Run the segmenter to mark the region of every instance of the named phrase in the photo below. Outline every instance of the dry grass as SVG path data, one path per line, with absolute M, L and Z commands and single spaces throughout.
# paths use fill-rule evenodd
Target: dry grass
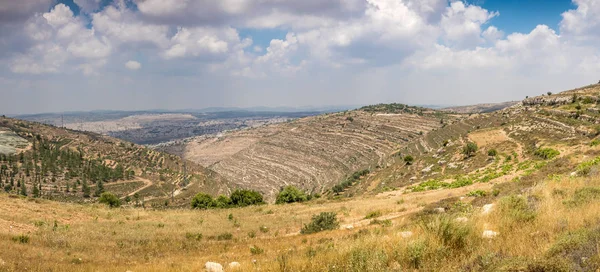
M 421 194 L 394 195 L 389 193 L 374 197 L 335 202 L 319 200 L 307 204 L 273 205 L 222 210 L 201 211 L 179 210 L 157 211 L 137 209 L 110 209 L 97 205 L 78 205 L 28 199 L 10 198 L 4 193 L 0 197 L 0 270 L 57 271 L 73 270 L 78 271 L 200 271 L 207 260 L 225 263 L 236 261 L 242 264 L 242 271 L 256 270 L 267 271 L 397 271 L 411 269 L 449 271 L 519 269 L 526 271 L 537 267 L 548 268 L 555 259 L 547 258 L 549 249 L 564 235 L 597 224 L 600 219 L 600 198 L 586 198 L 575 206 L 565 204 L 574 197 L 576 190 L 586 187 L 600 188 L 600 178 L 566 178 L 559 181 L 541 182 L 522 196 L 526 201 L 526 208 L 533 216 L 523 216 L 506 205 L 507 199 L 498 200 L 491 214 L 481 215 L 478 208 L 463 209 L 456 213 L 450 212 L 425 216 L 413 221 L 403 213 L 393 219 L 394 225 L 390 227 L 357 224 L 353 230 L 344 229 L 308 235 L 296 235 L 303 223 L 307 223 L 312 215 L 324 211 L 336 211 L 343 225 L 361 221 L 370 211 L 379 210 L 383 211 L 382 219 L 405 206 L 416 212 L 418 203 L 435 200 L 431 195 Z M 482 239 L 481 235 L 485 229 L 500 232 L 495 239 Z M 31 238 L 26 244 L 12 238 L 24 233 Z M 458 216 L 468 216 L 467 223 L 459 223 L 453 219 Z M 402 238 L 403 231 L 413 231 L 413 237 Z M 600 257 L 596 256 L 584 256 L 593 261 Z M 265 225 L 269 232 L 259 231 Z M 232 234 L 232 240 L 227 239 L 227 232 Z M 251 246 L 265 251 L 251 250 Z

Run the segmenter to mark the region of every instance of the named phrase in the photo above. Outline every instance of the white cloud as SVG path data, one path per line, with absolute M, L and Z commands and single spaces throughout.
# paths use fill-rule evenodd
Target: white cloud
M 16 22 L 20 21 L 25 20 L 35 13 L 38 12 L 43 12 L 47 10 L 52 2 L 52 0 L 2 0 L 0 3 L 0 22 L 6 23 L 9 22 Z
M 490 12 L 478 6 L 472 5 L 465 5 L 462 1 L 451 2 L 451 5 L 447 9 L 441 20 L 441 27 L 444 32 L 444 38 L 450 45 L 460 48 L 471 48 L 484 42 L 484 39 L 480 36 L 482 35 L 481 26 L 486 23 L 492 18 L 499 15 L 497 12 Z
M 141 64 L 140 63 L 136 61 L 130 60 L 125 63 L 125 67 L 131 70 L 137 70 L 141 68 Z
M 563 19 L 560 24 L 560 30 L 562 35 L 569 36 L 569 38 L 582 42 L 595 43 L 600 42 L 600 3 L 595 0 L 572 0 L 577 5 L 577 9 L 567 11 L 562 14 Z
M 86 74 L 92 74 L 94 69 L 100 67 L 105 63 L 104 59 L 111 54 L 111 44 L 106 38 L 96 36 L 93 29 L 87 29 L 84 22 L 74 16 L 72 11 L 65 4 L 58 4 L 49 12 L 32 16 L 25 25 L 25 31 L 35 44 L 25 52 L 16 55 L 10 65 L 12 71 L 16 73 L 29 73 L 33 74 L 56 73 L 71 68 L 80 69 Z M 64 67 L 69 62 L 73 67 Z

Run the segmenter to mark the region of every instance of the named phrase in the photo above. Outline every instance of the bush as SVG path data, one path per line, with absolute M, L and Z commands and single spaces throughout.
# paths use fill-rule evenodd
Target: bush
M 577 189 L 574 194 L 572 199 L 569 200 L 564 202 L 564 204 L 570 207 L 575 207 L 583 205 L 588 203 L 594 200 L 600 199 L 600 188 L 589 187 L 585 187 L 583 188 Z
M 370 219 L 379 217 L 383 214 L 382 213 L 381 211 L 372 211 L 370 212 L 366 215 L 364 219 Z
M 303 192 L 297 188 L 293 186 L 289 185 L 291 186 L 287 186 L 281 190 L 276 199 L 276 204 L 288 203 L 299 202 L 303 202 L 308 200 L 308 196 Z
M 26 235 L 20 234 L 22 235 L 15 236 L 11 238 L 14 242 L 16 242 L 24 244 L 29 243 L 30 237 Z
M 322 231 L 329 230 L 333 230 L 339 228 L 339 223 L 336 216 L 336 212 L 323 212 L 318 215 L 314 215 L 310 223 L 305 225 L 301 230 L 301 234 L 310 234 Z
M 238 189 L 233 192 L 230 197 L 231 201 L 234 206 L 243 207 L 247 206 L 252 205 L 264 204 L 263 197 L 259 192 L 251 190 Z
M 227 208 L 231 206 L 232 204 L 232 202 L 230 198 L 226 196 L 222 195 L 218 195 L 220 196 L 215 200 L 215 207 L 220 208 Z
M 107 204 L 107 205 L 112 208 L 121 206 L 121 202 L 119 198 L 113 194 L 109 192 L 105 192 L 101 194 L 99 199 L 99 203 Z
M 598 253 L 600 250 L 600 244 L 597 242 L 600 241 L 600 228 L 596 227 L 595 228 L 587 229 L 586 228 L 567 233 L 558 239 L 546 254 L 548 259 L 557 259 L 568 260 L 569 268 L 564 271 L 595 271 L 600 265 L 600 257 Z
M 412 165 L 413 161 L 414 163 L 414 158 L 410 155 L 408 155 L 404 157 L 404 162 L 408 165 Z
M 232 240 L 233 238 L 233 234 L 229 233 L 221 233 L 223 234 L 219 234 L 216 238 L 216 240 L 220 241 L 227 240 Z
M 463 250 L 469 243 L 469 238 L 473 232 L 473 230 L 470 225 L 458 223 L 449 216 L 437 216 L 427 221 L 421 222 L 421 226 L 424 231 L 432 235 L 444 246 L 452 250 Z
M 207 209 L 216 207 L 216 203 L 214 199 L 210 195 L 203 193 L 198 193 L 192 200 L 191 204 L 192 208 L 199 209 Z
M 497 150 L 495 149 L 492 149 L 488 150 L 488 156 L 490 156 L 495 157 L 497 154 Z
M 560 152 L 554 149 L 550 148 L 538 148 L 534 153 L 534 155 L 547 160 L 552 159 L 557 156 L 560 155 Z
M 485 191 L 481 190 L 474 190 L 476 191 L 472 191 L 467 194 L 467 196 L 474 197 L 483 197 L 487 195 L 487 193 Z
M 533 221 L 536 217 L 536 212 L 526 197 L 520 196 L 512 195 L 501 199 L 500 204 L 500 211 L 504 214 L 506 218 L 511 220 L 516 223 L 524 223 Z
M 463 150 L 463 154 L 467 156 L 467 157 L 471 157 L 477 152 L 478 148 L 477 144 L 473 142 L 468 142 L 466 146 L 464 146 Z
M 202 233 L 193 233 L 190 232 L 186 233 L 186 238 L 192 240 L 196 240 L 198 241 L 202 239 L 203 237 Z
M 261 248 L 255 245 L 254 245 L 250 247 L 250 251 L 252 255 L 256 255 L 261 254 L 264 252 L 264 249 Z

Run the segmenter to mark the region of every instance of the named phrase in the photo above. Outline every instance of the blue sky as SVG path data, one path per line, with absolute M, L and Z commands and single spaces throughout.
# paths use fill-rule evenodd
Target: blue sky
M 517 100 L 549 91 L 556 92 L 596 82 L 600 79 L 600 0 L 549 1 L 479 0 L 469 1 L 421 0 L 191 0 L 187 1 L 133 0 L 32 0 L 3 2 L 0 11 L 0 97 L 0 110 L 7 114 L 77 110 L 140 110 L 153 108 L 172 109 L 220 107 L 359 105 L 393 102 L 413 104 L 432 104 L 455 105 Z
M 540 24 L 544 24 L 556 30 L 558 29 L 558 24 L 562 19 L 561 14 L 567 10 L 577 8 L 570 0 L 485 0 L 477 1 L 472 2 L 478 4 L 491 11 L 499 11 L 501 15 L 493 19 L 489 22 L 508 33 L 517 32 L 528 32 Z

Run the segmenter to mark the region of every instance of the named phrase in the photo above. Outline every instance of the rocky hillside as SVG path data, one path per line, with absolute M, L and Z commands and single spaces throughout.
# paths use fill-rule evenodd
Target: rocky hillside
M 358 110 L 298 119 L 290 122 L 263 127 L 232 132 L 216 137 L 195 138 L 167 147 L 165 151 L 182 155 L 187 159 L 197 162 L 227 178 L 236 186 L 255 189 L 272 198 L 284 185 L 294 185 L 307 191 L 315 193 L 325 192 L 357 171 L 372 170 L 387 164 L 393 154 L 413 141 L 453 120 L 455 116 L 427 109 L 411 107 L 399 104 L 388 104 L 366 107 Z
M 184 178 L 184 162 L 177 156 L 163 153 L 117 139 L 92 133 L 84 133 L 37 123 L 2 117 L 0 121 L 0 186 L 5 191 L 21 194 L 68 201 L 91 201 L 103 191 L 109 191 L 115 193 L 120 197 L 131 201 L 157 203 L 164 205 L 164 200 L 170 200 L 173 194 L 176 203 L 170 204 L 188 205 L 190 196 L 199 191 L 215 194 L 228 192 L 227 182 L 215 173 L 191 162 L 186 163 L 186 174 Z

